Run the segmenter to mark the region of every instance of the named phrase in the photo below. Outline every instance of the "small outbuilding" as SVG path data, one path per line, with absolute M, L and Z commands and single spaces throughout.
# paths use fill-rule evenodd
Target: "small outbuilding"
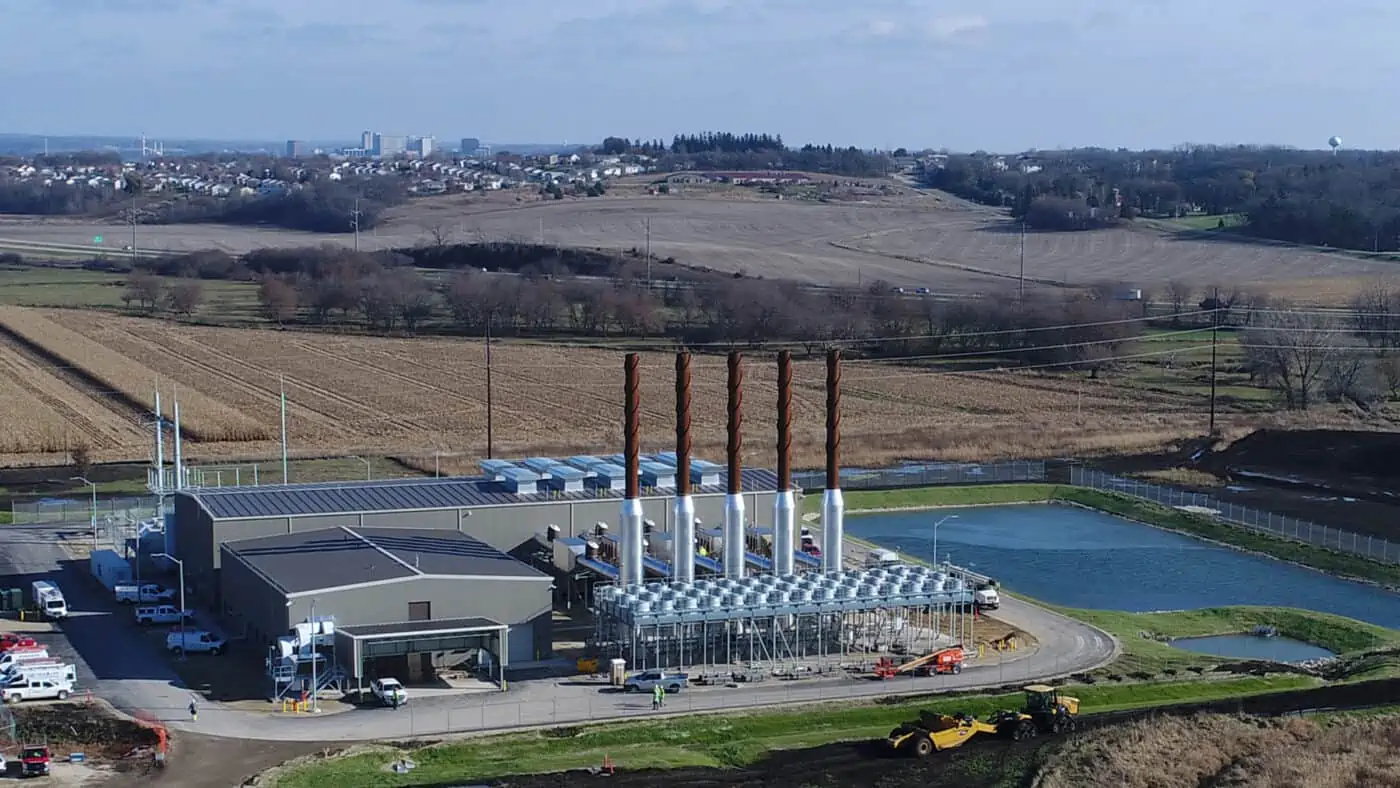
M 336 628 L 336 659 L 350 677 L 367 679 L 388 674 L 413 681 L 485 651 L 493 669 L 548 658 L 551 645 L 553 578 L 464 533 L 437 529 L 357 528 L 343 526 L 223 543 L 221 549 L 220 590 L 225 612 L 236 628 L 241 623 L 251 639 L 271 644 L 300 621 L 332 617 Z

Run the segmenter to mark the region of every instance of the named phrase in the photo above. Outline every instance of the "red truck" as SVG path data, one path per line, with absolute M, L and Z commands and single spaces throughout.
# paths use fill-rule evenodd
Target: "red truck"
M 0 634 L 0 654 L 13 648 L 35 648 L 38 644 L 31 636 L 5 632 Z
M 26 745 L 21 752 L 22 775 L 26 777 L 33 776 L 46 776 L 50 774 L 51 753 L 47 745 Z

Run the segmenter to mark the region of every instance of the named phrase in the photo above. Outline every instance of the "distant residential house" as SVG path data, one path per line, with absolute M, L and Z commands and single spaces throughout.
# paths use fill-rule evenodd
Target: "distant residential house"
M 667 176 L 666 183 L 673 185 L 695 185 L 711 183 L 715 180 L 704 174 L 692 172 L 684 172 L 680 173 L 674 173 Z

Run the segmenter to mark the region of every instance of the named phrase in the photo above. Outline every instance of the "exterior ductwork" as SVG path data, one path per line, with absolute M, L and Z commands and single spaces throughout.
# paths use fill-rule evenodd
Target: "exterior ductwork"
M 728 357 L 727 491 L 723 532 L 723 572 L 726 577 L 738 579 L 745 575 L 744 557 L 746 551 L 744 529 L 744 503 L 742 495 L 742 370 L 740 353 L 732 350 Z
M 639 354 L 629 353 L 625 359 L 624 423 L 625 487 L 620 516 L 620 582 L 623 587 L 643 585 L 644 579 L 643 554 L 643 513 L 640 497 L 639 465 L 640 461 L 640 391 Z
M 821 546 L 823 572 L 832 574 L 843 571 L 844 502 L 840 488 L 839 470 L 840 418 L 840 350 L 831 348 L 827 353 L 826 402 L 827 413 L 826 430 L 826 483 L 822 503 L 823 533 Z
M 676 406 L 676 482 L 677 496 L 674 503 L 673 576 L 678 581 L 693 582 L 695 574 L 695 507 L 691 492 L 690 464 L 692 447 L 691 432 L 691 357 L 688 352 L 677 353 L 675 366 Z
M 778 490 L 775 500 L 773 521 L 774 525 L 773 549 L 774 573 L 780 576 L 794 575 L 794 536 L 795 496 L 792 489 L 791 466 L 791 442 L 793 368 L 791 351 L 783 350 L 778 355 L 777 410 L 777 462 Z

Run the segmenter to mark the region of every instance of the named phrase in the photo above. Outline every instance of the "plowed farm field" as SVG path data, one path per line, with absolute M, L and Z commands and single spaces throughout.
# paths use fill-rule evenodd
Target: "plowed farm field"
M 139 460 L 149 456 L 149 404 L 159 384 L 167 419 L 178 392 L 187 456 L 198 459 L 274 457 L 279 450 L 279 391 L 287 392 L 289 447 L 298 456 L 366 454 L 397 456 L 431 466 L 435 452 L 443 454 L 442 471 L 466 470 L 485 452 L 487 412 L 484 347 L 479 340 L 379 338 L 312 333 L 189 326 L 85 311 L 0 307 L 0 402 L 14 406 L 0 408 L 0 462 L 32 464 L 63 450 L 55 441 L 85 442 L 98 460 Z M 1008 372 L 954 373 L 923 371 L 851 360 L 843 367 L 843 461 L 853 465 L 916 458 L 982 459 L 1083 454 L 1154 448 L 1201 430 L 1201 403 L 1195 398 L 1093 381 Z M 592 348 L 500 342 L 493 345 L 494 442 L 498 457 L 619 451 L 621 443 L 623 353 Z M 745 360 L 746 459 L 761 464 L 775 459 L 776 368 L 771 353 L 753 353 Z M 798 356 L 794 402 L 794 451 L 797 466 L 820 466 L 824 436 L 824 361 Z M 698 355 L 694 363 L 695 446 L 698 456 L 721 459 L 725 437 L 725 358 Z M 642 422 L 644 447 L 663 451 L 673 443 L 674 355 L 658 351 L 643 354 Z
M 642 189 L 620 187 L 608 197 L 544 200 L 517 191 L 423 198 L 391 210 L 373 231 L 360 234 L 361 249 L 399 248 L 433 243 L 435 231 L 455 241 L 490 240 L 521 241 L 618 251 L 644 248 L 649 233 L 652 255 L 711 269 L 822 284 L 854 284 L 883 280 L 906 287 L 925 286 L 944 293 L 995 292 L 1013 287 L 1020 273 L 1020 232 L 1002 213 L 942 194 L 901 188 L 884 197 L 862 201 L 778 199 L 745 189 L 694 187 L 672 195 L 646 195 Z M 1312 297 L 1333 280 L 1353 285 L 1393 271 L 1386 263 L 1297 247 L 1163 231 L 1146 226 L 1079 233 L 1029 233 L 1026 238 L 1025 273 L 1031 285 L 1088 285 L 1109 281 L 1147 287 L 1178 279 L 1196 286 L 1246 287 L 1267 292 L 1271 286 Z M 324 235 L 267 228 L 200 224 L 141 227 L 141 247 L 179 252 L 215 248 L 238 254 L 257 248 L 355 243 L 350 234 Z M 116 233 L 111 226 L 88 221 L 34 217 L 0 217 L 0 247 L 23 253 L 51 245 L 87 249 L 93 236 Z

